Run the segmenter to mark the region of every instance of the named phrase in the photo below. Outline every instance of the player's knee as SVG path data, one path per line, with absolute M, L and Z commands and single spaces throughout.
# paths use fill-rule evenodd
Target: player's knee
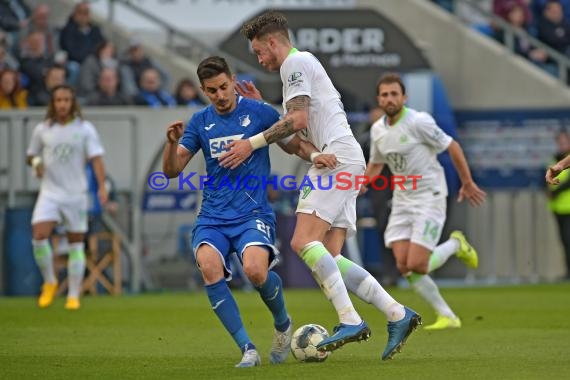
M 202 274 L 205 283 L 208 284 L 214 283 L 220 280 L 224 276 L 223 269 L 220 263 L 213 260 L 209 260 L 198 260 L 198 266 Z
M 427 274 L 428 272 L 428 267 L 426 263 L 416 262 L 418 263 L 408 263 L 407 267 L 409 270 L 419 274 Z
M 404 275 L 408 273 L 410 270 L 407 266 L 406 264 L 402 263 L 396 263 L 396 266 L 400 274 Z
M 33 240 L 39 241 L 41 240 L 45 240 L 49 239 L 49 234 L 43 231 L 33 231 L 32 236 Z
M 246 275 L 251 282 L 255 286 L 260 286 L 264 284 L 267 278 L 267 266 L 254 262 L 245 263 L 243 268 Z
M 298 254 L 305 246 L 308 242 L 303 239 L 299 238 L 299 237 L 294 235 L 290 243 L 293 250 Z

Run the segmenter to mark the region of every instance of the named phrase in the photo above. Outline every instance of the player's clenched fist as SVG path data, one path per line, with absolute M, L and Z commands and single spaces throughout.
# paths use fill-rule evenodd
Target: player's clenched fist
M 182 121 L 176 121 L 168 126 L 167 131 L 167 138 L 169 142 L 174 144 L 177 143 L 182 136 L 183 135 L 184 125 Z

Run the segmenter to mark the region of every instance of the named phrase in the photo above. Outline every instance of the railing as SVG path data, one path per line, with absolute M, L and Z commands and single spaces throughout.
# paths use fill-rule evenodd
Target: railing
M 556 63 L 559 81 L 566 86 L 568 83 L 568 73 L 570 70 L 570 58 L 562 54 L 531 35 L 523 29 L 513 26 L 502 18 L 492 13 L 485 10 L 474 0 L 458 0 L 456 1 L 467 5 L 483 16 L 496 27 L 500 28 L 505 34 L 505 45 L 511 52 L 515 52 L 515 37 L 519 37 L 528 40 L 533 47 L 538 48 L 546 52 L 549 58 L 550 58 Z
M 226 57 L 230 65 L 236 72 L 247 73 L 254 75 L 262 81 L 269 83 L 278 81 L 279 77 L 266 73 L 258 68 L 229 55 L 227 52 L 222 52 L 218 49 L 212 46 L 207 45 L 201 41 L 193 37 L 188 33 L 176 28 L 171 24 L 152 13 L 134 4 L 129 0 L 109 0 L 110 9 L 109 10 L 109 23 L 115 24 L 115 8 L 116 4 L 120 4 L 140 16 L 162 28 L 166 33 L 166 47 L 170 50 L 175 51 L 174 41 L 176 37 L 184 40 L 191 48 L 190 53 L 187 57 L 194 61 L 199 61 L 208 56 L 216 55 Z

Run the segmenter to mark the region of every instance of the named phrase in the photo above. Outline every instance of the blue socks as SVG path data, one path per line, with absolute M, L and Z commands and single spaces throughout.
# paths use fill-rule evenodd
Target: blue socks
M 262 299 L 273 315 L 275 328 L 279 331 L 282 332 L 286 331 L 290 324 L 289 318 L 287 312 L 283 295 L 282 281 L 278 274 L 272 271 L 269 271 L 266 281 L 261 287 L 256 288 L 259 292 Z
M 237 304 L 236 303 L 224 278 L 221 280 L 213 284 L 205 286 L 205 288 L 213 310 L 216 314 L 226 329 L 230 334 L 242 352 L 243 353 L 247 349 L 255 349 L 255 347 L 251 341 L 243 325 Z

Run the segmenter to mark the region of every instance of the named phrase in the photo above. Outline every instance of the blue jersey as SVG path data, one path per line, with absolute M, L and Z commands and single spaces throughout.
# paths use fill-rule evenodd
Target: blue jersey
M 212 105 L 194 114 L 187 125 L 182 138 L 180 144 L 194 155 L 201 149 L 205 157 L 208 180 L 203 187 L 203 201 L 199 216 L 202 223 L 230 222 L 234 223 L 256 215 L 274 218 L 272 210 L 268 201 L 265 181 L 269 180 L 270 167 L 269 150 L 268 146 L 255 150 L 252 154 L 244 163 L 234 170 L 220 166 L 218 158 L 227 151 L 226 146 L 235 140 L 248 138 L 266 130 L 279 120 L 279 115 L 277 111 L 267 104 L 254 100 L 238 97 L 236 109 L 230 113 L 221 115 L 217 113 Z

